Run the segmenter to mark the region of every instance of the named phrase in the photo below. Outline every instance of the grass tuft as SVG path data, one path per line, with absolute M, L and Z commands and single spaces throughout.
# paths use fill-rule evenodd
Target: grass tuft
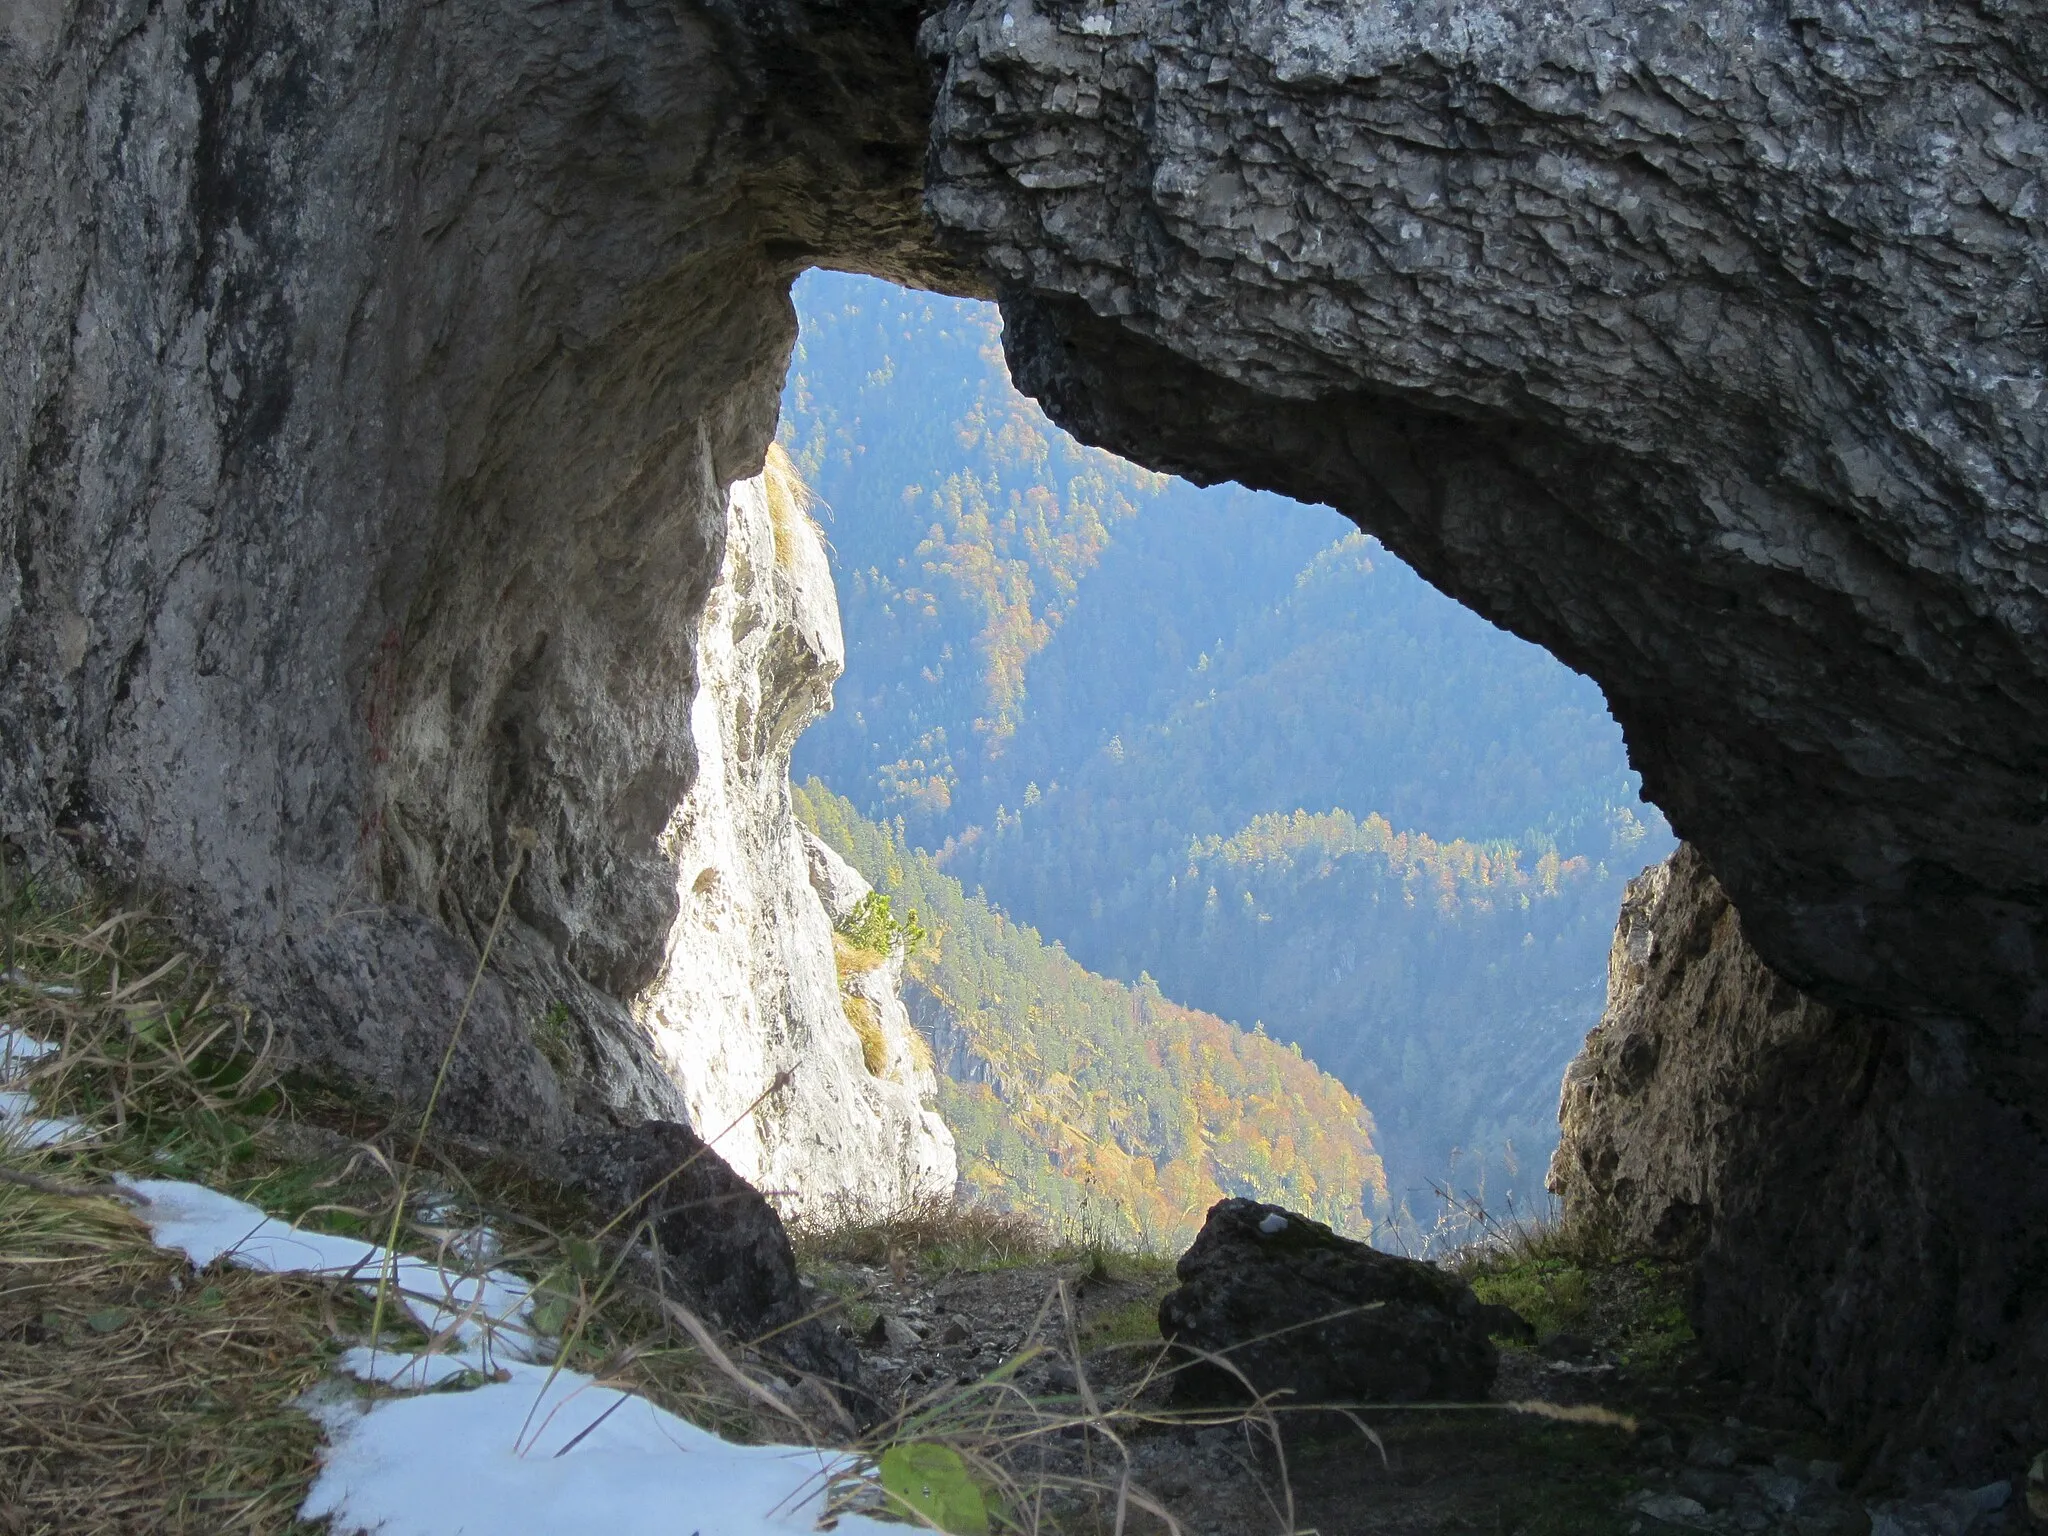
M 293 1403 L 328 1371 L 340 1347 L 326 1320 L 361 1314 L 361 1297 L 325 1282 L 224 1269 L 194 1277 L 181 1256 L 153 1248 L 142 1225 L 113 1199 L 57 1195 L 11 1180 L 0 1180 L 0 1529 L 13 1533 L 298 1532 L 296 1512 L 314 1475 L 318 1430 Z M 49 1180 L 50 1156 L 0 1145 L 0 1171 Z
M 1510 1307 L 1533 1326 L 1539 1339 L 1562 1334 L 1576 1335 L 1609 1346 L 1625 1364 L 1653 1367 L 1671 1362 L 1695 1340 L 1683 1302 L 1686 1269 L 1677 1263 L 1620 1254 L 1603 1231 L 1555 1217 L 1485 1223 L 1486 1236 L 1449 1254 L 1446 1265 L 1465 1278 L 1481 1301 Z
M 863 1064 L 870 1075 L 880 1077 L 886 1074 L 888 1063 L 887 1043 L 876 1008 L 868 998 L 853 994 L 843 994 L 841 998 L 842 1012 L 860 1042 Z
M 800 540 L 806 538 L 813 495 L 780 443 L 772 443 L 768 449 L 762 477 L 764 493 L 770 516 L 777 567 L 787 570 L 795 563 Z
M 932 1197 L 880 1216 L 860 1211 L 792 1222 L 791 1235 L 801 1264 L 831 1261 L 877 1266 L 907 1263 L 935 1271 L 974 1271 L 1050 1262 L 1066 1252 L 1048 1228 L 1022 1213 Z

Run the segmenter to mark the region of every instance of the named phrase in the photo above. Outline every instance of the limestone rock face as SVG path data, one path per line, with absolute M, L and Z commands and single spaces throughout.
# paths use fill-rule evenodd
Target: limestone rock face
M 2039 1390 L 2048 1361 L 2048 1129 L 2030 1109 L 2048 1094 L 2039 1060 L 1968 1053 L 1957 1031 L 1831 1010 L 1775 975 L 1749 947 L 1737 914 L 1697 851 L 1687 847 L 1630 884 L 1612 952 L 1607 1010 L 1563 1084 L 1560 1144 L 1549 1176 L 1571 1219 L 1603 1225 L 1629 1249 L 1695 1259 L 1694 1318 L 1707 1348 L 1748 1377 L 1818 1403 L 1846 1430 L 1881 1423 L 1898 1446 L 1931 1446 L 1964 1471 L 2009 1476 L 2048 1433 L 2048 1401 Z
M 910 4 L 722 3 L 511 10 L 487 0 L 402 0 L 374 6 L 228 0 L 156 8 L 117 0 L 25 0 L 0 22 L 0 662 L 0 833 L 48 883 L 81 866 L 140 882 L 284 1029 L 297 1057 L 401 1095 L 423 1096 L 508 883 L 510 904 L 442 1106 L 443 1125 L 519 1146 L 555 1142 L 578 1120 L 686 1115 L 625 1005 L 661 968 L 678 893 L 661 837 L 694 778 L 699 620 L 722 562 L 727 486 L 760 470 L 794 329 L 788 282 L 815 259 L 958 290 L 966 279 L 929 249 L 917 196 L 930 83 L 915 58 Z
M 801 731 L 830 705 L 830 688 L 845 664 L 837 607 L 821 537 L 801 511 L 773 512 L 763 476 L 734 487 L 722 565 L 705 608 L 697 647 L 699 687 L 690 712 L 697 775 L 662 837 L 679 904 L 661 972 L 634 1005 L 666 1078 L 678 1086 L 692 1126 L 714 1142 L 723 1159 L 789 1213 L 811 1215 L 893 1210 L 929 1196 L 950 1196 L 957 1176 L 952 1137 L 929 1105 L 937 1081 L 917 1072 L 913 1035 L 891 964 L 856 979 L 891 1048 L 884 1072 L 871 1073 L 841 1003 L 829 909 L 856 903 L 868 884 L 797 824 L 788 783 L 789 753 Z
M 2039 3 L 1826 6 L 1725 0 L 1676 8 L 1649 0 L 1436 0 L 1393 6 L 1310 0 L 953 0 L 921 34 L 942 72 L 927 201 L 949 246 L 998 276 L 1013 374 L 1064 426 L 1160 469 L 1269 487 L 1346 511 L 1447 591 L 1601 682 L 1653 800 L 1711 856 L 1758 949 L 1782 974 L 1839 1004 L 2048 1032 L 2048 437 L 2041 429 L 2048 379 L 2048 19 Z
M 827 917 L 835 926 L 850 918 L 859 904 L 873 889 L 872 885 L 828 844 L 806 830 L 803 839 L 808 878 L 826 912 Z

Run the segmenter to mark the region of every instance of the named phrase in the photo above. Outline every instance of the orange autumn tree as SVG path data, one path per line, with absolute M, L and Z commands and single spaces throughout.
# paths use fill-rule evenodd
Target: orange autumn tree
M 1287 1045 L 1166 999 L 1148 977 L 1130 986 L 1088 972 L 1056 945 L 964 890 L 925 853 L 907 848 L 897 827 L 869 823 L 815 780 L 796 791 L 799 815 L 901 906 L 915 907 L 932 938 L 911 961 L 906 985 L 914 1016 L 931 1036 L 942 1071 L 940 1107 L 959 1144 L 964 1180 L 975 1198 L 1030 1212 L 1078 1235 L 1165 1249 L 1187 1242 L 1211 1204 L 1228 1195 L 1248 1195 L 1299 1210 L 1363 1237 L 1388 1200 L 1370 1113 L 1358 1097 Z

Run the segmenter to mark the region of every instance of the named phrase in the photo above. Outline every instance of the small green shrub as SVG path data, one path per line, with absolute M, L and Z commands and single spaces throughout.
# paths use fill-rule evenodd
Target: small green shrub
M 558 1001 L 551 1005 L 537 1022 L 534 1032 L 535 1044 L 543 1056 L 559 1075 L 566 1078 L 575 1074 L 578 1063 L 575 1028 L 571 1013 L 566 1005 Z
M 879 891 L 869 891 L 838 926 L 838 930 L 855 948 L 886 956 L 900 946 L 906 955 L 914 955 L 925 945 L 929 936 L 919 922 L 917 910 L 912 909 L 901 919 L 893 913 L 889 896 Z
M 1577 1265 L 1562 1258 L 1525 1258 L 1482 1269 L 1469 1277 L 1474 1292 L 1482 1302 L 1509 1307 L 1535 1327 L 1539 1336 L 1557 1332 L 1584 1332 L 1590 1321 L 1587 1273 Z

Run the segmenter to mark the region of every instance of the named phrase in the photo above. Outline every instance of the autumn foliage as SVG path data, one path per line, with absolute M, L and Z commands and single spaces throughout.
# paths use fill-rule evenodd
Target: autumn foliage
M 914 1017 L 933 1039 L 942 1073 L 941 1110 L 958 1140 L 965 1180 L 981 1199 L 1032 1213 L 1080 1235 L 1164 1248 L 1186 1242 L 1214 1201 L 1235 1193 L 1270 1199 L 1363 1236 L 1388 1197 L 1370 1115 L 1358 1097 L 1285 1044 L 1167 1000 L 1148 978 L 1131 987 L 1094 974 L 939 871 L 928 854 L 908 848 L 896 828 L 869 823 L 815 780 L 796 792 L 800 816 L 883 890 L 918 909 L 931 937 L 910 963 L 908 985 Z

